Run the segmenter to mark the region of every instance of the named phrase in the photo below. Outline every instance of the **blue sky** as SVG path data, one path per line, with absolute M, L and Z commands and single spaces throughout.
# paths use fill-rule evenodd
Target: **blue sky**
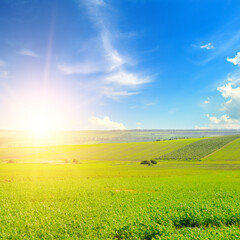
M 0 0 L 0 106 L 1 112 L 0 129 L 28 129 L 30 125 L 42 124 L 38 122 L 47 122 L 52 128 L 61 130 L 80 129 L 168 129 L 219 128 L 240 128 L 240 3 L 236 0 L 184 0 L 180 1 L 142 0 L 40 0 Z

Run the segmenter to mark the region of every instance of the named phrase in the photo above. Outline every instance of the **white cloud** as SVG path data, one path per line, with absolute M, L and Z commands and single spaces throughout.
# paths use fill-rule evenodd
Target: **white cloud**
M 232 99 L 231 99 L 227 101 L 226 104 L 231 104 L 232 103 Z
M 108 18 L 109 15 L 115 13 L 112 7 L 102 0 L 82 0 L 84 1 L 77 0 L 79 7 L 85 6 L 89 17 L 98 32 L 95 34 L 96 38 L 88 40 L 92 43 L 90 44 L 83 43 L 84 47 L 81 50 L 81 56 L 79 53 L 79 61 L 68 64 L 62 63 L 58 64 L 58 68 L 61 73 L 65 75 L 78 74 L 95 74 L 94 77 L 95 89 L 100 89 L 100 95 L 119 101 L 122 98 L 139 94 L 138 90 L 151 81 L 150 77 L 142 76 L 135 70 L 129 71 L 126 67 L 136 65 L 136 61 L 131 58 L 128 51 L 127 55 L 122 53 L 115 45 L 116 42 L 121 40 L 121 35 L 111 19 Z
M 101 40 L 103 45 L 104 51 L 105 49 L 105 54 L 107 58 L 107 62 L 109 66 L 109 71 L 112 71 L 118 68 L 127 63 L 126 61 L 112 45 L 109 34 L 108 34 L 106 30 L 103 30 L 101 36 Z
M 234 58 L 227 58 L 227 61 L 233 63 L 235 65 L 240 65 L 240 52 L 238 52 Z
M 240 72 L 235 70 L 235 74 L 234 72 L 231 77 L 228 77 L 228 82 L 222 86 L 218 87 L 217 89 L 226 100 L 225 101 L 222 105 L 222 109 L 220 109 L 220 110 L 225 112 L 226 113 L 219 118 L 212 116 L 208 114 L 206 115 L 210 121 L 208 128 L 232 128 L 232 129 L 236 128 L 236 129 L 240 128 Z M 240 67 L 240 52 L 238 52 L 236 56 L 233 58 L 227 58 L 227 61 L 231 62 L 235 65 L 239 65 Z
M 38 54 L 37 54 L 34 52 L 30 50 L 24 49 L 22 50 L 21 51 L 20 49 L 19 54 L 26 56 L 37 58 L 39 57 Z
M 236 99 L 240 100 L 240 87 L 235 87 L 237 88 L 232 87 L 235 85 L 233 83 L 229 83 L 221 87 L 218 87 L 217 90 L 223 94 L 221 95 L 225 98 L 229 98 Z
M 205 100 L 204 103 L 205 105 L 206 103 L 206 105 L 210 103 L 210 101 L 209 100 Z
M 109 84 L 110 83 L 120 85 L 130 86 L 135 87 L 143 84 L 148 83 L 150 82 L 149 78 L 141 78 L 135 74 L 130 73 L 123 71 L 119 70 L 121 71 L 116 72 L 109 76 L 105 79 L 105 82 Z
M 235 31 L 231 31 L 231 24 L 228 23 L 227 25 L 223 26 L 223 28 L 219 31 L 213 34 L 211 38 L 212 40 L 212 42 L 216 42 L 218 45 L 218 47 L 207 56 L 207 58 L 202 61 L 198 62 L 200 65 L 204 65 L 216 58 L 218 57 L 226 54 L 233 49 L 235 49 L 239 48 L 240 32 L 240 30 Z
M 206 114 L 206 115 L 211 122 L 217 124 L 220 122 L 220 119 L 215 118 L 217 117 L 212 117 L 208 114 Z
M 109 36 L 105 33 L 103 34 L 102 35 L 100 41 L 98 38 L 98 45 L 100 44 L 100 46 L 97 46 L 103 49 L 96 49 L 96 45 L 94 48 L 94 54 L 86 60 L 79 61 L 78 63 L 69 64 L 61 63 L 63 64 L 58 64 L 58 68 L 62 73 L 66 75 L 75 74 L 86 74 L 101 73 L 99 72 L 106 74 L 114 72 L 121 68 L 126 62 L 126 60 L 121 56 L 117 50 L 113 48 L 110 42 Z M 92 46 L 87 46 L 88 48 Z
M 107 57 L 108 55 L 110 66 L 110 70 L 113 70 L 121 66 L 125 63 L 125 61 L 119 54 L 116 50 L 112 50 L 114 51 L 109 51 Z
M 141 122 L 137 122 L 136 125 L 141 126 L 143 124 Z
M 94 130 L 124 130 L 127 128 L 122 124 L 124 123 L 115 122 L 111 120 L 110 119 L 108 116 L 105 116 L 103 119 L 99 118 L 92 116 L 94 117 L 90 117 L 88 120 Z
M 8 65 L 7 64 L 5 61 L 1 60 L 0 61 L 0 67 L 4 67 Z
M 233 119 L 240 119 L 240 83 L 238 78 L 236 77 L 232 78 L 229 78 L 228 81 L 230 81 L 226 84 L 222 86 L 217 88 L 217 89 L 222 95 L 226 100 L 226 102 L 221 106 L 223 106 L 222 111 L 224 111 Z
M 214 48 L 213 44 L 212 43 L 208 43 L 199 47 L 202 49 L 205 49 L 210 50 Z
M 110 87 L 102 87 L 101 89 L 101 93 L 105 96 L 114 100 L 119 100 L 123 97 L 131 96 L 139 94 L 139 92 L 135 92 L 123 90 L 118 90 L 114 88 Z
M 227 99 L 225 103 L 222 106 L 224 107 L 220 110 L 225 112 L 227 114 L 225 114 L 218 118 L 214 116 L 210 116 L 209 114 L 204 115 L 209 119 L 210 122 L 209 125 L 204 128 L 227 129 L 239 129 L 240 127 L 240 86 L 237 86 L 240 84 L 239 79 L 237 76 L 232 76 L 234 77 L 228 79 L 228 83 L 222 86 L 217 88 L 217 89 L 222 95 L 225 99 Z
M 240 72 L 238 71 L 237 71 L 233 74 L 232 75 L 232 76 L 227 79 L 228 81 L 234 85 L 236 85 L 240 84 Z
M 206 127 L 202 127 L 204 128 L 213 129 L 240 129 L 240 121 L 238 120 L 231 119 L 228 115 L 223 115 L 219 118 L 212 116 L 211 116 L 208 114 L 206 114 L 206 117 L 210 120 L 210 124 Z

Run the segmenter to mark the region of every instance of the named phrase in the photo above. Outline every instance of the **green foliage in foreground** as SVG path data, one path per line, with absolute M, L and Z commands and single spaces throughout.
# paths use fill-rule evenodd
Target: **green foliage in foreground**
M 159 159 L 172 160 L 199 160 L 208 155 L 221 148 L 232 141 L 239 138 L 240 136 L 238 135 L 232 135 L 230 136 L 226 136 L 216 137 L 206 138 L 202 140 L 197 141 L 181 148 L 171 152 L 163 155 L 158 158 Z
M 130 163 L 124 162 L 119 165 L 103 162 L 92 164 L 88 163 L 73 165 L 27 164 L 0 164 L 0 239 L 177 239 L 239 239 L 240 235 L 240 164 L 235 171 L 220 170 L 219 164 L 211 165 L 211 170 L 204 169 L 193 163 L 173 164 L 160 163 L 156 166 L 149 168 L 136 163 Z M 234 168 L 233 164 L 228 164 Z M 119 173 L 119 177 L 115 176 Z

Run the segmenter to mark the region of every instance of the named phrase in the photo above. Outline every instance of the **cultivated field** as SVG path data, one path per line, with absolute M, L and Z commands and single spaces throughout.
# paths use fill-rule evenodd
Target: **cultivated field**
M 206 160 L 216 160 L 233 161 L 239 161 L 240 159 L 240 139 L 236 139 L 235 141 L 228 145 L 211 155 L 206 158 Z
M 240 137 L 239 135 L 231 135 L 233 136 L 216 137 L 206 138 L 199 141 L 196 141 L 190 144 L 171 152 L 162 155 L 159 159 L 163 159 L 168 160 L 166 159 L 173 160 L 199 160 L 204 157 L 220 149 L 226 145 L 227 144 L 232 142 Z
M 1 149 L 0 155 L 3 162 L 9 155 L 18 162 L 26 157 L 28 163 L 0 163 L 0 239 L 240 239 L 240 161 L 239 157 L 240 141 L 235 135 L 235 139 L 224 137 L 220 140 L 215 138 L 174 140 L 168 141 L 144 143 L 87 145 L 81 146 L 58 146 L 58 152 L 50 147 L 35 148 L 32 153 L 27 147 L 10 153 L 11 148 Z M 139 164 L 141 160 L 155 158 L 171 152 L 183 150 L 198 143 L 205 147 L 204 156 L 197 161 L 188 158 L 179 160 L 171 159 L 158 161 L 158 165 L 148 166 Z M 71 159 L 77 157 L 81 164 L 62 164 L 58 157 L 64 159 L 63 154 Z M 37 163 L 36 159 L 45 161 L 48 155 L 52 163 L 44 164 Z M 212 140 L 218 144 L 218 151 Z M 33 152 L 38 148 L 38 153 Z
M 30 147 L 0 148 L 0 160 L 4 161 L 13 160 L 17 162 L 35 162 L 51 160 L 66 162 L 64 161 L 70 162 L 74 159 L 81 160 L 105 160 L 138 161 L 146 159 L 151 159 L 159 156 L 160 152 L 162 154 L 168 153 L 175 150 L 194 142 L 200 139 L 195 138 L 193 139 L 185 139 L 166 141 L 145 142 L 135 143 L 122 143 L 100 144 L 69 145 L 61 146 L 54 146 Z

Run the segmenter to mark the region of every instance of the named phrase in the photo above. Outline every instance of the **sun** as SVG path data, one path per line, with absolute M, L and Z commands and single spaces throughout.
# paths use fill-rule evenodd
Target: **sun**
M 29 113 L 28 122 L 28 131 L 36 138 L 45 138 L 49 137 L 52 131 L 54 131 L 54 127 L 55 127 L 57 122 L 57 118 L 54 114 L 54 112 L 49 109 L 45 107 L 46 108 L 37 108 L 33 111 Z
M 23 99 L 21 104 L 19 104 L 19 111 L 18 118 L 16 118 L 16 124 L 20 125 L 22 130 L 24 130 L 31 139 L 51 140 L 55 136 L 56 132 L 64 131 L 70 127 L 75 120 L 74 114 L 72 110 L 72 105 L 68 104 L 68 100 L 63 101 L 62 97 L 46 97 L 43 99 L 38 96 L 27 99 L 29 100 Z
M 44 117 L 46 116 L 38 116 L 32 123 L 32 125 L 29 130 L 33 133 L 36 138 L 44 138 L 48 136 L 50 134 L 51 130 L 50 124 L 46 118 Z

